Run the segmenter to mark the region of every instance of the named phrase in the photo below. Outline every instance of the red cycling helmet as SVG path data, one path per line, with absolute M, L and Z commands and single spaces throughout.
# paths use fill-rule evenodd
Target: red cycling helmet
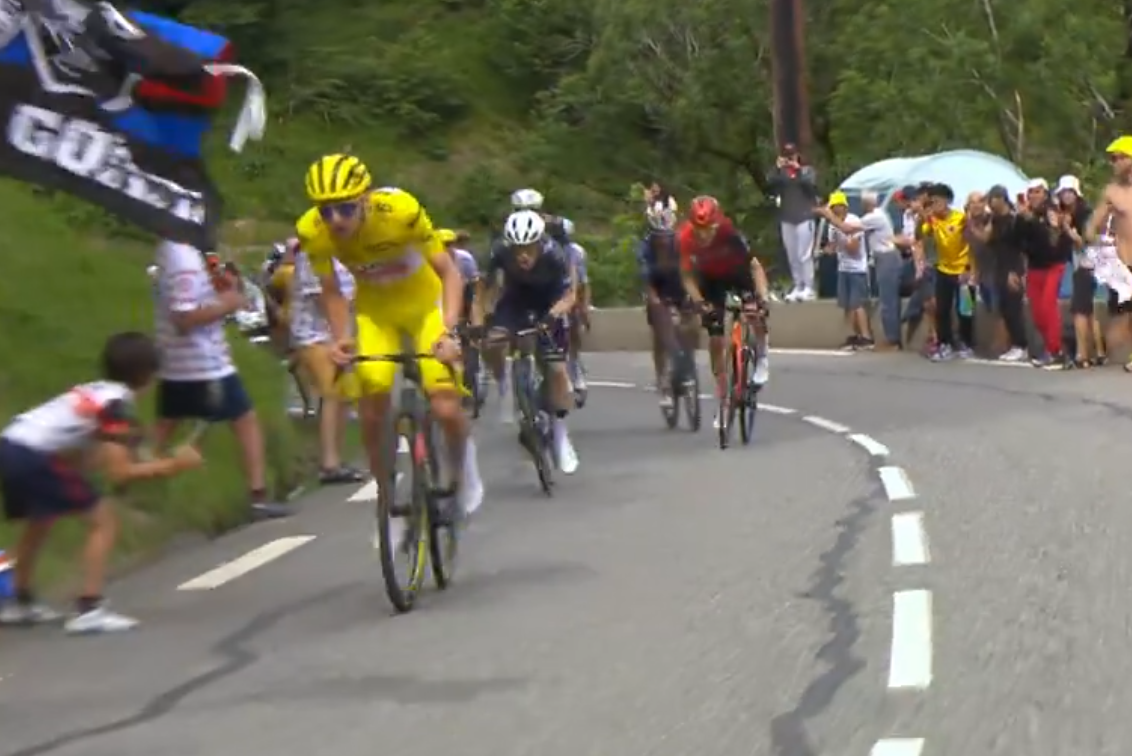
M 692 225 L 698 228 L 705 228 L 719 225 L 723 218 L 723 214 L 719 203 L 713 196 L 698 196 L 691 201 L 689 216 Z

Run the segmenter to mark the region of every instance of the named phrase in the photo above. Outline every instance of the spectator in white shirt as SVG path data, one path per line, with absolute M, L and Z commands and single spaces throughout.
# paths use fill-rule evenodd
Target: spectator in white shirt
M 219 269 L 211 272 L 201 251 L 187 244 L 165 241 L 158 245 L 156 262 L 160 270 L 156 312 L 157 340 L 162 353 L 162 363 L 157 390 L 157 419 L 154 436 L 156 445 L 162 449 L 183 420 L 197 420 L 230 423 L 243 453 L 245 473 L 249 487 L 253 514 L 258 517 L 281 517 L 290 513 L 286 506 L 268 501 L 264 441 L 257 417 L 231 357 L 224 328 L 224 320 L 246 304 L 236 280 Z
M 837 254 L 838 264 L 838 276 L 837 295 L 838 305 L 843 310 L 848 335 L 842 349 L 851 350 L 868 349 L 873 347 L 867 307 L 869 296 L 869 261 L 863 241 L 861 218 L 849 212 L 847 196 L 839 190 L 831 195 L 827 206 L 819 209 L 819 213 L 831 223 L 830 240 L 826 251 Z
M 290 341 L 307 379 L 307 385 L 313 386 L 322 400 L 319 423 L 321 460 L 320 481 L 324 484 L 360 482 L 366 478 L 363 473 L 342 463 L 341 454 L 349 406 L 345 399 L 350 393 L 352 375 L 341 376 L 330 355 L 330 330 L 320 303 L 321 286 L 306 254 L 299 249 L 294 253 L 294 272 L 290 297 Z M 333 262 L 340 292 L 352 303 L 355 290 L 354 278 L 336 258 Z
M 901 304 L 900 291 L 904 268 L 903 260 L 895 244 L 896 235 L 891 219 L 880 205 L 878 193 L 867 191 L 861 194 L 862 209 L 864 214 L 855 225 L 848 214 L 843 222 L 836 214 L 831 213 L 828 218 L 831 225 L 840 231 L 850 234 L 861 233 L 866 267 L 871 254 L 876 272 L 881 324 L 885 335 L 885 343 L 876 347 L 883 352 L 901 348 Z

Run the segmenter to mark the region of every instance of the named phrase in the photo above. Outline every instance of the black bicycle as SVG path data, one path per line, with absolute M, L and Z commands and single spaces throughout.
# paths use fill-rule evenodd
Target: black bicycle
M 731 316 L 724 372 L 720 388 L 721 404 L 720 408 L 719 445 L 721 449 L 727 449 L 736 414 L 739 418 L 741 442 L 745 445 L 752 439 L 758 407 L 758 394 L 762 386 L 753 382 L 752 378 L 760 355 L 752 319 L 759 316 L 759 304 L 753 296 L 746 294 L 741 298 L 729 294 L 724 310 Z
M 682 406 L 690 430 L 694 432 L 699 430 L 702 422 L 700 389 L 695 360 L 694 348 L 684 343 L 685 339 L 682 320 L 683 314 L 680 308 L 669 306 L 663 316 L 671 318 L 674 337 L 668 348 L 668 385 L 662 388 L 670 401 L 661 405 L 661 411 L 668 428 L 673 429 L 677 427 Z
M 419 360 L 435 359 L 434 354 L 407 354 L 389 355 L 361 355 L 354 358 L 354 362 L 391 362 L 401 365 L 406 385 L 401 389 L 391 435 L 385 451 L 389 473 L 385 481 L 378 481 L 375 545 L 379 549 L 383 577 L 388 597 L 398 612 L 410 612 L 424 582 L 429 560 L 436 587 L 442 590 L 448 587 L 454 574 L 458 547 L 459 518 L 456 499 L 457 487 L 455 482 L 441 487 L 436 443 L 439 432 L 421 383 Z M 394 542 L 393 518 L 400 518 L 405 523 L 401 542 Z M 407 557 L 409 570 L 404 582 L 398 574 L 397 561 L 400 556 Z M 398 484 L 408 477 L 407 501 L 400 500 L 407 487 Z M 407 462 L 410 470 L 400 469 Z
M 467 400 L 473 419 L 479 419 L 485 400 L 485 395 L 483 381 L 480 374 L 482 362 L 479 346 L 479 335 L 475 333 L 475 329 L 467 329 L 461 336 L 461 346 L 463 361 L 463 376 L 464 386 L 468 395 Z
M 559 350 L 547 348 L 544 341 L 548 328 L 540 324 L 508 334 L 512 349 L 511 384 L 518 417 L 520 443 L 530 456 L 536 470 L 542 490 L 548 497 L 553 495 L 555 459 L 548 392 L 549 387 L 544 378 L 547 364 L 565 361 L 565 355 Z

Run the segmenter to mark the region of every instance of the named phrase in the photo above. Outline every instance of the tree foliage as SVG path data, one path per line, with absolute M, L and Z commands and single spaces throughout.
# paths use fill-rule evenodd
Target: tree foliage
M 364 139 L 375 133 L 396 135 L 417 154 L 435 160 L 436 189 L 453 221 L 473 225 L 501 210 L 502 196 L 518 182 L 539 185 L 560 209 L 578 219 L 600 220 L 608 230 L 629 182 L 657 176 L 683 196 L 706 191 L 720 196 L 755 238 L 773 243 L 764 172 L 775 156 L 768 0 L 386 0 L 377 4 L 351 0 L 150 0 L 148 7 L 225 33 L 237 43 L 241 59 L 265 77 L 275 119 L 314 122 Z M 1108 139 L 1127 127 L 1132 108 L 1132 4 L 1123 0 L 1031 0 L 1026 3 L 986 0 L 807 0 L 806 52 L 815 161 L 823 188 L 831 189 L 840 176 L 879 158 L 966 147 L 1002 154 L 1037 176 L 1100 171 L 1099 153 Z M 275 163 L 310 159 L 314 144 L 304 154 L 246 158 L 240 174 L 274 176 Z M 498 149 L 457 149 L 470 136 Z

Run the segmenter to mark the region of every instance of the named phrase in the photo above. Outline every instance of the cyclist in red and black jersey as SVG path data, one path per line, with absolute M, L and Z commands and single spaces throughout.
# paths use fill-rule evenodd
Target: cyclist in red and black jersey
M 688 218 L 678 230 L 677 237 L 684 287 L 692 301 L 704 309 L 703 325 L 709 336 L 709 350 L 713 375 L 718 379 L 723 369 L 725 305 L 729 293 L 753 297 L 756 305 L 765 315 L 769 289 L 765 271 L 744 237 L 724 214 L 717 200 L 709 196 L 699 196 L 692 201 Z M 760 356 L 752 376 L 752 382 L 763 386 L 769 379 L 769 361 L 765 317 L 756 319 L 755 330 L 760 342 Z

